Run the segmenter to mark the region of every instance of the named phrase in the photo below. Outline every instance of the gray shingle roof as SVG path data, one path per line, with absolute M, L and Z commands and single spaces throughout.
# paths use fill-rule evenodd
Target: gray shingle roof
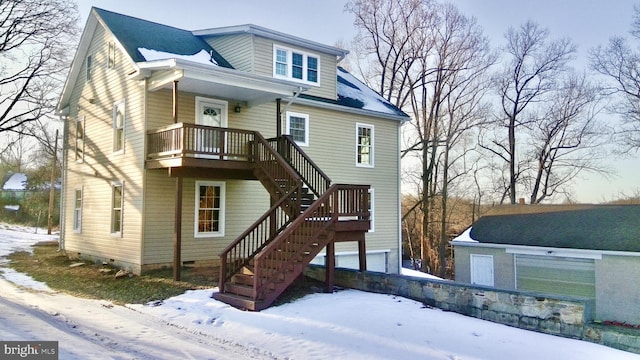
M 520 245 L 542 247 L 569 248 L 593 250 L 640 252 L 640 205 L 598 205 L 591 208 L 552 212 L 525 214 L 484 216 L 474 223 L 471 230 L 471 238 L 482 243 Z
M 189 31 L 168 26 L 120 14 L 97 8 L 93 8 L 97 13 L 114 35 L 120 42 L 126 50 L 130 57 L 136 62 L 143 62 L 147 60 L 144 57 L 137 49 L 144 48 L 175 54 L 184 55 L 192 55 L 204 50 L 208 53 L 211 53 L 213 58 L 219 66 L 229 68 L 233 67 L 206 42 Z

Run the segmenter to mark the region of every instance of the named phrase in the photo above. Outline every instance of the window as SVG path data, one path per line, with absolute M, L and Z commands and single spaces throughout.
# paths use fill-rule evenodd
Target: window
M 74 232 L 81 232 L 82 215 L 83 189 L 76 189 L 75 192 L 74 210 L 73 217 L 73 228 Z
M 110 69 L 116 68 L 115 67 L 116 56 L 115 51 L 115 45 L 113 42 L 109 42 L 108 45 L 108 55 L 107 68 Z
M 217 237 L 224 236 L 225 210 L 225 182 L 196 181 L 195 198 L 195 237 Z
M 111 233 L 114 235 L 122 236 L 123 214 L 123 183 L 112 183 L 112 200 L 111 223 Z
M 374 129 L 373 125 L 356 124 L 357 131 L 356 132 L 356 165 L 363 167 L 373 167 L 374 165 L 373 149 L 374 143 Z
M 92 80 L 92 56 L 90 55 L 88 55 L 86 59 L 86 81 L 89 82 Z
M 286 125 L 286 133 L 291 136 L 296 143 L 301 146 L 309 146 L 309 116 L 306 114 L 291 112 L 287 112 L 286 115 L 287 120 Z
M 77 162 L 82 162 L 84 158 L 84 148 L 85 138 L 84 131 L 85 117 L 84 116 L 76 118 L 75 145 L 75 158 Z
M 297 80 L 316 85 L 319 85 L 319 57 L 313 55 L 279 46 L 274 46 L 274 77 L 278 77 Z
M 125 113 L 125 102 L 123 99 L 122 101 L 115 103 L 113 107 L 113 152 L 120 152 L 124 151 L 124 139 Z
M 284 76 L 288 76 L 288 70 L 287 72 L 288 67 L 287 62 L 287 50 L 277 49 L 275 51 L 275 74 L 277 75 Z

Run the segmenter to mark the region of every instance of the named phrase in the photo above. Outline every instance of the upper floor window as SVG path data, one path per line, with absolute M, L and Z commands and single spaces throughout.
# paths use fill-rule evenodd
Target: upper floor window
M 300 51 L 278 46 L 274 46 L 274 77 L 278 77 L 298 80 L 317 85 L 319 82 L 319 57 Z
M 373 125 L 361 124 L 356 124 L 356 165 L 363 167 L 374 167 L 374 159 L 373 155 L 374 145 L 374 129 Z
M 77 162 L 82 162 L 84 158 L 84 142 L 85 137 L 84 133 L 85 121 L 85 117 L 83 116 L 76 119 L 75 140 L 75 158 Z
M 113 109 L 113 152 L 120 152 L 124 151 L 124 131 L 126 115 L 125 110 L 125 101 L 123 100 L 114 104 Z
M 309 146 L 309 115 L 300 113 L 290 112 L 286 112 L 286 132 L 298 145 L 303 146 Z
M 115 67 L 116 56 L 115 49 L 116 51 L 115 44 L 116 43 L 110 42 L 109 41 L 108 46 L 108 55 L 107 68 L 111 69 Z
M 123 189 L 123 183 L 117 182 L 112 184 L 112 200 L 111 223 L 111 232 L 113 235 L 120 236 L 122 235 L 123 217 L 123 198 L 124 194 Z
M 92 80 L 92 70 L 93 65 L 92 56 L 90 55 L 88 55 L 86 59 L 86 81 L 89 82 Z

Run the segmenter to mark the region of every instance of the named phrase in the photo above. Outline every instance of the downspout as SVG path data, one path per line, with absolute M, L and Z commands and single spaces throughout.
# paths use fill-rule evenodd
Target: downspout
M 304 90 L 302 87 L 299 87 L 297 92 L 294 92 L 293 97 L 291 97 L 287 104 L 284 107 L 284 109 L 281 109 L 280 103 L 280 99 L 277 99 L 277 113 L 279 121 L 278 124 L 277 128 L 279 129 L 277 135 L 278 137 L 282 135 L 282 115 L 285 114 L 288 109 Z

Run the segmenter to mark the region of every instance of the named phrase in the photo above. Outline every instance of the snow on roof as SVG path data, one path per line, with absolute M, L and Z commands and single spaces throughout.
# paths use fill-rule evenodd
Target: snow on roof
M 459 242 L 471 242 L 478 243 L 478 241 L 473 239 L 471 236 L 471 233 L 472 227 L 470 227 L 467 229 L 461 234 L 457 237 L 452 240 L 452 241 Z
M 147 61 L 161 60 L 168 59 L 177 59 L 209 65 L 218 65 L 214 58 L 208 52 L 203 49 L 196 53 L 192 55 L 187 55 L 175 54 L 167 52 L 144 48 L 138 48 L 138 50 L 143 56 Z
M 21 173 L 14 173 L 5 183 L 2 188 L 4 190 L 25 190 L 26 188 L 27 177 L 25 174 Z
M 232 68 L 232 66 L 205 41 L 190 31 L 169 26 L 97 8 L 92 8 L 105 23 L 113 35 L 117 38 L 134 62 L 150 61 L 139 50 L 140 48 L 149 49 L 170 54 L 177 54 L 189 56 L 202 52 L 206 53 L 209 59 L 214 58 L 216 63 L 223 67 Z
M 378 112 L 395 115 L 406 116 L 406 114 L 385 99 L 379 94 L 370 88 L 344 69 L 338 66 L 337 71 L 338 88 L 337 86 L 339 102 L 350 103 L 345 105 Z

